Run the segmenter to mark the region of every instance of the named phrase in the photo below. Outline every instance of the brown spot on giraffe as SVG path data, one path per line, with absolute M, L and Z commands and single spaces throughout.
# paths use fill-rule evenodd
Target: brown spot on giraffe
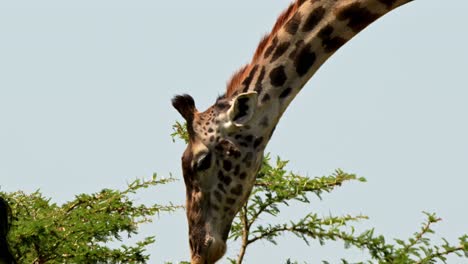
M 281 43 L 276 47 L 276 48 L 275 52 L 274 52 L 272 57 L 270 61 L 270 63 L 272 63 L 276 61 L 279 58 L 286 52 L 290 45 L 290 42 L 286 41 Z
M 270 44 L 266 50 L 265 49 L 264 58 L 266 59 L 271 55 L 274 49 L 275 49 L 278 42 L 278 38 L 273 38 Z
M 232 178 L 230 176 L 226 175 L 221 171 L 218 171 L 218 179 L 227 186 L 229 186 L 232 181 Z
M 287 23 L 285 26 L 285 31 L 292 35 L 296 34 L 299 28 L 301 21 L 301 17 L 302 17 L 300 13 L 296 13 Z
M 226 203 L 230 204 L 232 204 L 230 205 L 235 204 L 236 200 L 236 199 L 228 197 L 227 199 L 226 197 Z
M 240 179 L 245 179 L 247 177 L 247 173 L 246 172 L 242 172 L 239 176 Z
M 326 10 L 322 7 L 318 7 L 309 14 L 304 24 L 303 23 L 302 31 L 305 32 L 313 30 L 323 18 L 325 14 Z
M 257 148 L 263 143 L 263 137 L 259 137 L 255 139 L 253 147 L 256 149 Z
M 294 65 L 296 69 L 297 74 L 301 77 L 305 75 L 313 65 L 315 62 L 316 58 L 316 54 L 311 49 L 311 45 L 309 44 L 305 44 L 307 45 L 302 46 L 297 53 L 294 59 Z
M 266 70 L 264 66 L 263 66 L 258 77 L 256 82 L 254 91 L 255 91 L 260 94 L 262 91 L 262 82 L 265 76 Z
M 223 166 L 224 170 L 228 172 L 229 171 L 232 169 L 232 162 L 230 160 L 226 159 L 227 160 L 223 160 Z
M 287 87 L 287 88 L 283 90 L 279 96 L 279 98 L 283 99 L 287 97 L 291 94 L 292 89 L 291 87 Z
M 336 36 L 332 37 L 333 32 L 334 30 L 332 26 L 328 25 L 327 25 L 319 31 L 318 36 L 322 41 L 322 46 L 325 52 L 330 53 L 330 52 L 334 52 L 340 48 L 340 47 L 346 43 L 346 39 L 342 38 L 343 37 Z
M 243 185 L 242 184 L 238 184 L 230 190 L 231 193 L 237 196 L 240 196 L 242 193 L 243 189 Z
M 379 0 L 379 2 L 380 2 L 385 5 L 386 5 L 387 8 L 390 9 L 396 4 L 397 0 Z
M 344 21 L 348 21 L 347 26 L 351 28 L 355 32 L 359 32 L 378 18 L 379 18 L 379 15 L 370 11 L 366 6 L 362 6 L 360 2 L 355 2 L 342 9 L 337 11 L 336 15 L 339 20 Z
M 285 66 L 281 65 L 271 70 L 271 71 L 269 75 L 271 84 L 276 87 L 281 86 L 286 82 L 287 78 L 285 70 Z
M 244 92 L 246 92 L 249 87 L 250 84 L 253 79 L 258 68 L 258 65 L 255 65 L 250 71 L 250 72 L 247 78 L 246 77 L 242 83 L 243 86 L 244 84 Z

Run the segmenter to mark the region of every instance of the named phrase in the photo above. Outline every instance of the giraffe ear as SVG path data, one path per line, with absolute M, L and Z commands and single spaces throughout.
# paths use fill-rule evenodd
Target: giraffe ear
M 190 95 L 186 94 L 182 95 L 179 95 L 175 96 L 172 100 L 172 104 L 174 107 L 182 116 L 188 123 L 191 123 L 193 120 L 195 112 L 197 111 L 194 100 Z
M 229 118 L 231 122 L 237 126 L 242 126 L 250 121 L 254 114 L 257 103 L 257 92 L 249 92 L 245 93 L 240 93 L 234 100 L 230 108 L 227 113 Z

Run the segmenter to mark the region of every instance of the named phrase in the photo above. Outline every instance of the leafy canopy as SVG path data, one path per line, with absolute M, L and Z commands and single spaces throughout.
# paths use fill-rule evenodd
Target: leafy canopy
M 105 189 L 97 193 L 76 195 L 74 200 L 58 205 L 42 195 L 39 191 L 29 194 L 19 191 L 11 193 L 0 193 L 0 196 L 5 197 L 12 209 L 13 219 L 9 240 L 11 249 L 18 263 L 146 263 L 150 256 L 144 252 L 147 246 L 155 242 L 154 236 L 149 236 L 137 242 L 133 245 L 124 245 L 112 248 L 108 242 L 121 241 L 124 234 L 130 237 L 138 233 L 139 224 L 150 222 L 155 214 L 162 212 L 169 212 L 178 208 L 173 205 L 136 205 L 130 196 L 142 189 L 172 182 L 174 179 L 159 179 L 154 175 L 149 180 L 137 179 L 130 183 L 124 191 Z

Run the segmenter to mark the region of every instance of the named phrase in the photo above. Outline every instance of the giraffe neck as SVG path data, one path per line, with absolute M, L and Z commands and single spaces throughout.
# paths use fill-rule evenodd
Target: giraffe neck
M 235 74 L 229 84 L 225 95 L 219 98 L 214 105 L 203 112 L 197 111 L 193 98 L 188 95 L 176 96 L 173 100 L 173 105 L 185 119 L 188 124 L 189 143 L 182 157 L 182 165 L 187 194 L 187 215 L 189 226 L 190 244 L 192 255 L 192 263 L 213 263 L 223 256 L 226 246 L 226 240 L 232 223 L 232 219 L 246 201 L 253 187 L 262 159 L 264 150 L 282 114 L 304 85 L 330 56 L 349 40 L 371 23 L 388 12 L 413 0 L 296 0 L 279 18 L 270 34 L 261 41 L 251 62 Z
M 327 59 L 343 45 L 350 40 L 358 33 L 370 24 L 390 11 L 413 0 L 310 0 L 308 1 L 296 1 L 280 16 L 271 33 L 264 38 L 260 43 L 251 62 L 234 75 L 228 86 L 226 97 L 233 96 L 245 92 L 254 91 L 258 93 L 258 100 L 257 111 L 269 113 L 270 124 L 278 122 L 282 114 L 301 89 Z

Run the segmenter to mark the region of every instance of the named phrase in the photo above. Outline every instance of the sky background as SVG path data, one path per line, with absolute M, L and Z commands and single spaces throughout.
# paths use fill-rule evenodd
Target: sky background
M 172 124 L 181 118 L 169 103 L 174 94 L 191 93 L 201 111 L 209 107 L 224 90 L 226 82 L 234 71 L 249 60 L 261 36 L 270 29 L 279 13 L 288 5 L 289 1 L 256 0 L 222 1 L 125 1 L 117 0 L 89 1 L 0 1 L 0 190 L 5 191 L 23 190 L 30 193 L 38 189 L 58 203 L 73 199 L 75 194 L 96 192 L 104 188 L 123 188 L 136 177 L 150 177 L 154 171 L 161 176 L 174 175 L 180 182 L 136 194 L 133 199 L 142 203 L 184 203 L 185 193 L 180 166 L 180 157 L 185 146 L 182 142 L 173 143 L 170 138 Z M 370 217 L 360 228 L 376 227 L 376 232 L 392 238 L 406 238 L 418 229 L 424 218 L 422 211 L 437 212 L 444 221 L 436 227 L 437 238 L 445 237 L 454 242 L 459 235 L 468 233 L 468 178 L 466 167 L 468 160 L 468 37 L 466 33 L 468 0 L 418 0 L 399 9 L 379 20 L 338 51 L 317 73 L 288 108 L 266 151 L 291 161 L 288 168 L 296 172 L 313 177 L 331 174 L 337 168 L 366 177 L 369 182 L 347 184 L 319 200 L 314 198 L 308 208 L 297 207 L 286 210 L 286 216 L 264 221 L 276 221 L 301 217 L 305 210 L 312 210 L 321 215 L 364 214 Z M 352 261 L 362 260 L 366 255 L 357 250 L 345 250 L 340 243 L 308 247 L 299 239 L 285 235 L 277 247 L 261 242 L 248 250 L 245 263 L 283 263 L 288 257 L 317 264 L 323 258 L 335 263 L 343 256 Z M 173 214 L 163 214 L 141 229 L 142 236 L 156 235 L 157 242 L 150 250 L 152 263 L 189 259 L 185 213 L 181 211 Z M 235 257 L 239 246 L 235 243 L 229 245 L 227 256 Z M 464 260 L 452 259 L 450 263 L 468 263 Z

